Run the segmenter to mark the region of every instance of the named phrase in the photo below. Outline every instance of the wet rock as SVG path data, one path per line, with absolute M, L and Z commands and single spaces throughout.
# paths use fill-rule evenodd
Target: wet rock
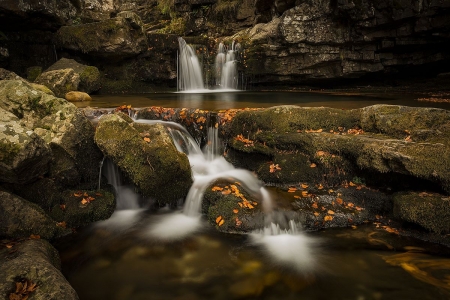
M 70 102 L 79 102 L 88 101 L 92 101 L 92 99 L 87 93 L 75 91 L 72 91 L 65 94 L 65 99 Z
M 60 186 L 52 179 L 48 178 L 42 178 L 34 182 L 24 185 L 16 185 L 13 189 L 14 193 L 23 198 L 40 206 L 44 211 L 49 212 L 55 205 L 59 205 L 61 198 Z
M 7 69 L 0 68 L 0 80 L 25 80 L 19 76 L 15 73 L 11 71 L 5 70 Z
M 70 50 L 108 58 L 124 58 L 136 55 L 147 49 L 147 40 L 142 28 L 135 29 L 125 18 L 119 17 L 114 18 L 98 22 L 73 26 L 64 26 L 59 29 L 56 35 L 58 43 L 62 48 Z
M 0 236 L 11 238 L 19 238 L 28 237 L 33 234 L 45 239 L 51 239 L 64 233 L 64 229 L 57 226 L 55 221 L 45 214 L 45 213 L 41 207 L 22 198 L 4 191 L 0 191 L 0 217 Z
M 112 114 L 103 116 L 100 120 L 95 135 L 95 141 L 102 151 L 116 163 L 119 167 L 140 189 L 143 194 L 157 199 L 161 203 L 175 203 L 177 200 L 186 196 L 192 182 L 190 166 L 186 155 L 177 151 L 172 140 L 168 134 L 165 127 L 160 124 L 156 125 L 152 125 L 133 123 L 129 123 L 125 120 L 117 115 Z
M 0 295 L 6 299 L 11 293 L 15 292 L 15 282 L 22 280 L 29 280 L 37 285 L 36 290 L 29 294 L 31 299 L 48 300 L 56 300 L 60 299 L 75 300 L 79 299 L 75 291 L 63 276 L 60 270 L 60 261 L 58 252 L 51 244 L 44 240 L 26 240 L 14 245 L 12 249 L 4 248 L 0 251 Z
M 438 194 L 422 192 L 424 193 L 411 192 L 407 193 L 398 193 L 393 196 L 394 204 L 394 216 L 404 221 L 414 223 L 423 227 L 424 228 L 436 233 L 442 234 L 446 234 L 450 232 L 450 223 L 447 221 L 450 220 L 450 197 Z
M 48 172 L 51 159 L 51 152 L 49 147 L 42 138 L 31 130 L 20 125 L 20 120 L 13 114 L 1 108 L 0 109 L 0 182 L 17 183 L 26 183 L 34 180 Z
M 76 90 L 84 92 L 89 94 L 90 93 L 97 91 L 101 88 L 101 82 L 100 73 L 97 67 L 85 65 L 80 63 L 72 59 L 62 58 L 49 67 L 45 72 L 52 71 L 67 69 L 71 69 L 78 75 L 80 80 Z
M 64 98 L 65 94 L 71 91 L 77 91 L 80 81 L 80 76 L 71 69 L 59 69 L 61 70 L 47 71 L 41 74 L 34 82 L 46 86 L 51 90 L 52 90 L 57 97 Z
M 66 190 L 61 195 L 61 202 L 53 207 L 50 214 L 54 220 L 65 223 L 68 228 L 74 228 L 87 225 L 93 222 L 107 219 L 111 216 L 115 209 L 116 205 L 114 194 L 105 190 L 90 191 L 84 190 Z

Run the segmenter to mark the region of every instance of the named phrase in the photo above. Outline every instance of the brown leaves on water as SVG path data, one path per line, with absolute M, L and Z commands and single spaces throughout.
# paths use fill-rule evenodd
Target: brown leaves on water
M 26 279 L 15 283 L 15 291 L 9 294 L 9 300 L 25 300 L 29 298 L 29 294 L 30 294 L 35 291 L 37 287 L 36 283 L 34 283 L 30 280 Z

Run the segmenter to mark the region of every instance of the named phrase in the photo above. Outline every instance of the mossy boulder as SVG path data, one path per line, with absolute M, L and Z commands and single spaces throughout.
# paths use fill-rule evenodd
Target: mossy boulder
M 9 249 L 5 247 L 0 250 L 0 294 L 5 299 L 14 299 L 8 296 L 15 292 L 16 287 L 15 283 L 22 280 L 28 280 L 37 285 L 36 290 L 29 294 L 30 299 L 45 300 L 57 300 L 61 299 L 70 300 L 77 300 L 79 299 L 75 291 L 67 281 L 60 270 L 60 260 L 58 252 L 50 243 L 42 239 L 32 239 L 23 241 L 19 243 L 13 243 L 13 247 Z
M 424 228 L 436 233 L 442 234 L 446 234 L 450 233 L 450 197 L 439 194 L 422 192 L 423 193 L 412 192 L 407 193 L 398 193 L 393 196 L 394 206 L 394 216 L 404 221 L 410 222 L 421 226 Z
M 19 196 L 40 206 L 45 212 L 49 212 L 55 205 L 59 205 L 61 201 L 61 194 L 60 187 L 53 179 L 44 177 L 33 182 L 28 184 L 18 185 L 13 186 L 13 192 Z
M 76 75 L 78 74 L 80 81 L 78 86 L 76 90 L 87 93 L 91 93 L 97 91 L 101 88 L 101 76 L 98 68 L 94 66 L 90 66 L 79 63 L 72 59 L 62 58 L 56 62 L 48 68 L 45 72 L 52 71 L 67 69 L 72 69 Z
M 35 83 L 39 84 L 44 85 L 50 89 L 57 97 L 64 98 L 65 94 L 71 91 L 77 91 L 80 83 L 80 78 L 79 74 L 75 73 L 73 69 L 64 69 L 49 71 L 47 71 L 41 74 L 36 78 Z
M 85 190 L 66 190 L 61 195 L 61 202 L 53 207 L 50 214 L 54 220 L 61 222 L 65 222 L 66 226 L 70 228 L 85 226 L 93 222 L 107 219 L 111 216 L 115 209 L 116 205 L 114 194 L 108 191 L 104 190 L 91 191 Z
M 0 236 L 11 238 L 19 238 L 28 237 L 31 235 L 38 235 L 42 238 L 49 239 L 62 235 L 66 231 L 62 228 L 57 226 L 56 221 L 49 217 L 39 206 L 11 193 L 0 191 Z
M 48 172 L 52 157 L 50 148 L 44 140 L 30 129 L 21 126 L 19 118 L 4 109 L 0 108 L 0 182 L 15 183 L 26 183 L 34 180 Z
M 76 51 L 102 57 L 121 59 L 139 54 L 147 49 L 147 40 L 142 28 L 135 28 L 137 23 L 128 18 L 117 17 L 106 20 L 92 23 L 69 26 L 62 26 L 56 34 L 57 45 L 68 50 Z
M 161 203 L 175 203 L 177 200 L 186 196 L 192 183 L 192 177 L 189 162 L 186 155 L 177 151 L 174 144 L 165 127 L 161 124 L 151 125 L 135 123 L 129 123 L 118 115 L 113 114 L 103 116 L 100 120 L 95 135 L 95 141 L 105 155 L 112 159 L 119 167 L 134 183 L 141 191 L 143 195 L 152 197 L 156 199 Z

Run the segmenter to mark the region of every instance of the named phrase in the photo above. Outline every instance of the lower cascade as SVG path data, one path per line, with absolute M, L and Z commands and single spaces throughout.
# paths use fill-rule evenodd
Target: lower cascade
M 299 224 L 289 219 L 281 212 L 275 210 L 269 193 L 255 175 L 246 169 L 237 169 L 220 154 L 220 141 L 218 137 L 218 129 L 212 126 L 208 130 L 208 142 L 202 151 L 184 127 L 176 123 L 151 120 L 135 120 L 135 122 L 151 124 L 160 123 L 164 125 L 171 135 L 178 150 L 187 154 L 192 170 L 194 181 L 189 191 L 181 211 L 170 212 L 161 215 L 158 221 L 145 227 L 142 232 L 143 236 L 162 241 L 177 241 L 188 237 L 207 226 L 202 220 L 201 206 L 205 191 L 215 180 L 222 179 L 240 183 L 242 188 L 262 201 L 262 207 L 265 214 L 265 226 L 255 231 L 250 234 L 250 242 L 254 245 L 263 247 L 276 262 L 290 266 L 301 272 L 310 272 L 315 264 L 315 260 L 311 250 L 316 242 L 302 233 Z M 109 220 L 101 222 L 99 226 L 108 226 L 124 230 L 138 223 L 138 214 L 146 209 L 139 206 L 138 202 L 139 197 L 131 188 L 120 184 L 120 178 L 113 174 L 121 174 L 115 166 L 107 160 L 105 164 L 107 168 L 105 172 L 109 182 L 115 187 L 117 196 L 117 210 Z

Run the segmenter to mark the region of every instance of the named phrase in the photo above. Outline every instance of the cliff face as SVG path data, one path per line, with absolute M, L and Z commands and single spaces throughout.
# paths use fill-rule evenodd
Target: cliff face
M 314 82 L 332 79 L 357 78 L 373 74 L 395 74 L 399 76 L 418 69 L 432 74 L 447 71 L 449 66 L 450 33 L 450 1 L 387 1 L 357 0 L 317 1 L 307 0 L 288 10 L 281 16 L 264 25 L 258 25 L 254 28 L 240 33 L 243 38 L 248 37 L 251 52 L 249 73 L 259 75 L 258 82 L 282 81 L 293 82 Z M 257 57 L 258 63 L 252 62 Z
M 218 41 L 236 38 L 245 46 L 246 55 L 240 66 L 240 72 L 253 84 L 275 85 L 280 84 L 326 84 L 368 79 L 373 80 L 395 80 L 413 75 L 432 77 L 450 71 L 450 2 L 445 0 L 171 0 L 82 0 L 40 1 L 0 1 L 0 66 L 24 76 L 28 67 L 39 65 L 45 69 L 62 56 L 96 66 L 106 75 L 108 80 L 118 80 L 128 86 L 134 82 L 142 84 L 175 85 L 177 41 L 175 36 L 184 36 L 190 42 L 201 45 L 207 52 L 205 59 L 212 62 Z M 117 39 L 117 29 L 112 26 L 101 29 L 112 19 L 126 19 L 122 27 L 129 36 L 138 34 L 146 40 L 139 44 L 149 46 L 140 48 L 131 55 L 116 42 L 114 65 L 97 50 L 94 55 L 85 49 L 92 47 L 101 49 L 102 43 L 108 46 L 108 36 Z M 61 32 L 83 32 L 75 42 L 83 47 L 74 47 L 75 39 L 61 39 Z

